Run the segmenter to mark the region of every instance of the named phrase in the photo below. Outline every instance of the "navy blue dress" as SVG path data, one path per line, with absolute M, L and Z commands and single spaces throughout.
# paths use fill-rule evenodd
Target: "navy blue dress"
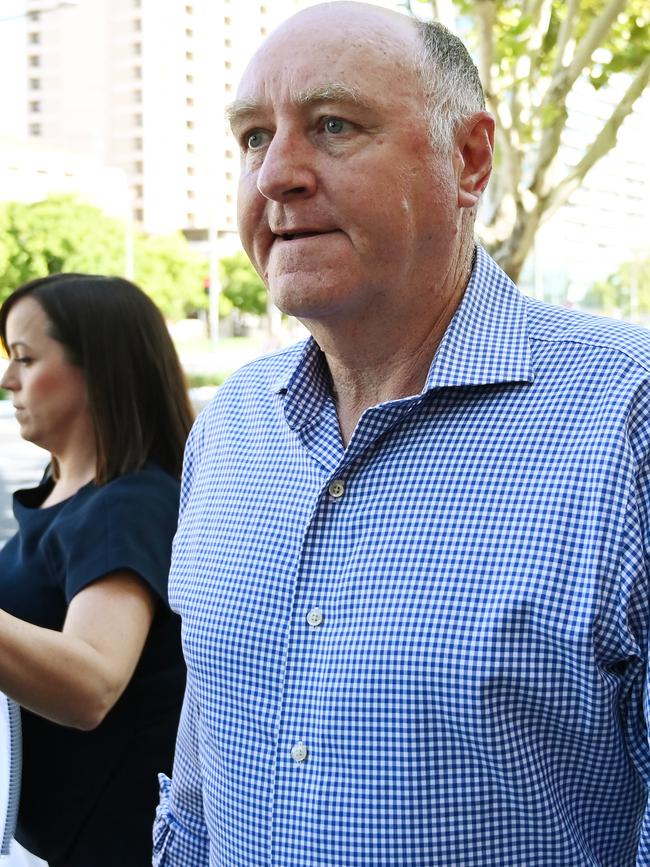
M 170 774 L 185 677 L 178 618 L 170 611 L 166 595 L 172 541 L 177 519 L 179 483 L 155 465 L 148 465 L 140 472 L 124 475 L 100 487 L 90 482 L 68 500 L 47 508 L 38 509 L 52 489 L 52 482 L 14 494 L 14 511 L 20 530 L 0 552 L 0 606 L 13 615 L 40 626 L 61 630 L 70 600 L 84 587 L 110 573 L 126 570 L 136 574 L 151 588 L 158 600 L 154 620 L 134 676 L 117 703 L 98 728 L 87 733 L 61 726 L 23 709 L 23 767 L 21 796 L 16 837 L 24 846 L 56 867 L 141 867 L 151 864 L 151 828 L 158 798 L 157 772 Z

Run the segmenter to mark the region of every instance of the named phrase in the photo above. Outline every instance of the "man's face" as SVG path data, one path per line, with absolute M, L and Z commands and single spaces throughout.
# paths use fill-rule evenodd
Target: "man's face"
M 436 153 L 430 144 L 421 85 L 411 63 L 419 42 L 408 18 L 336 4 L 312 9 L 291 20 L 262 47 L 245 72 L 230 119 L 242 153 L 238 214 L 241 241 L 279 308 L 307 322 L 354 317 L 360 322 L 370 314 L 391 316 L 406 305 L 427 307 L 449 271 L 460 223 L 457 186 L 458 166 L 451 147 L 449 154 Z

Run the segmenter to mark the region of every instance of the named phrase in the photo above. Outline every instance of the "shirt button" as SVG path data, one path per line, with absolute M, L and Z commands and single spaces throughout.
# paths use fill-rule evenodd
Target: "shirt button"
M 321 626 L 324 620 L 324 616 L 320 609 L 314 607 L 307 615 L 307 621 L 310 626 L 314 628 L 317 628 Z
M 328 488 L 328 491 L 331 497 L 335 499 L 339 499 L 343 496 L 345 489 L 345 484 L 343 480 L 338 479 L 331 482 Z
M 301 742 L 297 743 L 299 744 L 294 745 L 291 751 L 291 756 L 297 763 L 301 763 L 305 761 L 308 755 L 308 751 L 305 745 Z

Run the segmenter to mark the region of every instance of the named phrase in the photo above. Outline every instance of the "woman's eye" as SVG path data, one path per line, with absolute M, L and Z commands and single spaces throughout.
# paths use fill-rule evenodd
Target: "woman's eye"
M 324 127 L 327 132 L 333 134 L 338 134 L 344 131 L 346 123 L 345 121 L 339 118 L 334 117 L 330 117 L 325 120 Z
M 32 359 L 29 357 L 24 356 L 22 357 L 14 358 L 14 361 L 19 364 L 27 365 L 31 363 Z

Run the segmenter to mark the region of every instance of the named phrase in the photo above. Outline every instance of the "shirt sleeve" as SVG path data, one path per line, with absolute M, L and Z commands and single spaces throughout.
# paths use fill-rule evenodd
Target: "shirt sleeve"
M 152 867 L 209 867 L 209 839 L 204 817 L 198 741 L 200 728 L 199 713 L 189 678 L 188 680 L 177 740 L 172 780 L 163 774 L 159 775 L 160 789 L 160 802 L 157 809 L 153 832 L 154 845 Z
M 636 648 L 628 674 L 623 676 L 622 687 L 627 693 L 624 709 L 623 723 L 630 757 L 647 792 L 650 791 L 650 613 L 650 399 L 644 401 L 640 414 L 642 421 L 634 426 L 630 444 L 638 464 L 635 492 L 630 504 L 622 560 L 621 603 L 625 616 L 622 620 L 622 634 L 633 637 Z M 650 799 L 641 824 L 636 867 L 650 867 Z
M 137 575 L 166 603 L 172 541 L 176 527 L 179 491 L 179 482 L 157 468 L 146 468 L 142 471 L 120 477 L 94 490 L 75 512 L 66 514 L 60 525 L 59 540 L 64 559 L 65 593 L 68 602 L 79 592 L 95 580 L 118 571 L 130 571 Z

